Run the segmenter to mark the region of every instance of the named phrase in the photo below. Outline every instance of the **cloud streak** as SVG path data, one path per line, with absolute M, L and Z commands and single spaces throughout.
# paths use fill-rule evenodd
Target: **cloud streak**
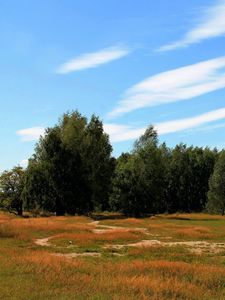
M 155 128 L 157 131 L 159 135 L 160 135 L 177 132 L 196 127 L 211 122 L 223 119 L 225 119 L 225 108 L 223 108 L 216 110 L 212 111 L 199 115 L 195 117 L 187 118 L 171 121 L 164 122 L 157 124 L 156 124 Z
M 150 77 L 135 85 L 126 91 L 123 98 L 119 103 L 117 107 L 108 114 L 108 117 L 113 118 L 140 108 L 161 105 L 167 103 L 190 99 L 225 87 L 225 56 L 176 69 L 161 73 Z
M 110 123 L 106 123 L 105 125 L 104 123 L 104 130 L 110 137 L 110 141 L 113 142 L 121 142 L 130 140 L 135 139 L 144 133 L 146 128 L 135 128 L 127 125 L 123 125 Z
M 83 54 L 66 62 L 57 68 L 56 73 L 61 74 L 66 74 L 72 72 L 84 70 L 84 69 L 95 68 L 99 66 L 121 58 L 128 55 L 131 51 L 127 48 L 121 47 L 109 47 L 111 48 L 106 48 L 96 52 Z
M 177 49 L 186 47 L 192 44 L 198 43 L 204 40 L 221 36 L 225 35 L 225 0 L 220 1 L 214 6 L 207 9 L 203 12 L 203 17 L 199 20 L 198 25 L 185 34 L 185 35 L 182 39 L 170 44 L 160 47 L 157 51 L 169 51 Z
M 188 129 L 195 128 L 204 124 L 205 124 L 223 119 L 225 119 L 225 107 L 220 109 L 214 110 L 194 117 L 186 118 L 175 120 L 164 122 L 153 124 L 159 135 L 163 135 L 176 132 L 183 131 Z M 119 142 L 131 140 L 136 139 L 145 132 L 146 128 L 145 127 L 139 128 L 135 128 L 131 126 L 115 124 L 108 123 L 104 125 L 104 130 L 109 134 L 111 142 Z
M 45 129 L 42 127 L 31 127 L 33 128 L 28 128 L 20 130 L 17 131 L 16 134 L 21 137 L 21 141 L 25 142 L 34 141 L 38 140 L 42 134 L 43 136 L 45 132 Z

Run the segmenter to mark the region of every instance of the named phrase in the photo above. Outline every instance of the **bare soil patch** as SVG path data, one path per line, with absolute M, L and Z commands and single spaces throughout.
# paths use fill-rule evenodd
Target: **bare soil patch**
M 182 246 L 186 246 L 192 252 L 198 254 L 200 254 L 204 252 L 213 253 L 215 254 L 218 253 L 225 251 L 225 243 L 212 243 L 204 241 L 194 241 L 174 242 L 164 242 L 157 240 L 142 240 L 142 241 L 135 243 L 126 244 L 110 245 L 106 245 L 105 248 L 108 249 L 117 249 L 117 250 L 121 249 L 125 247 L 144 247 L 161 246 L 165 247 Z
M 114 249 L 119 250 L 125 247 L 152 247 L 159 246 L 164 247 L 183 246 L 187 247 L 190 252 L 197 254 L 207 253 L 211 253 L 216 254 L 225 251 L 225 243 L 219 243 L 203 241 L 169 241 L 163 241 L 156 239 L 149 240 L 145 239 L 135 243 L 119 244 L 115 245 L 109 244 L 102 246 L 102 249 Z M 88 224 L 93 226 L 92 233 L 101 235 L 106 233 L 111 234 L 118 232 L 134 232 L 134 231 L 143 233 L 146 235 L 156 237 L 160 235 L 155 235 L 148 232 L 147 228 L 131 227 L 112 226 L 106 225 L 102 225 L 98 223 L 101 221 L 94 221 Z M 79 253 L 73 252 L 75 253 L 54 253 L 54 255 L 67 258 L 84 257 L 89 257 L 87 256 L 95 257 L 99 257 L 102 255 L 97 252 L 87 252 Z M 36 245 L 46 247 L 55 246 L 49 241 L 56 236 L 52 236 L 44 238 L 34 240 Z M 171 237 L 165 236 L 166 237 L 161 236 L 161 238 L 166 239 L 171 239 Z M 120 256 L 120 254 L 116 253 L 111 253 L 114 255 Z

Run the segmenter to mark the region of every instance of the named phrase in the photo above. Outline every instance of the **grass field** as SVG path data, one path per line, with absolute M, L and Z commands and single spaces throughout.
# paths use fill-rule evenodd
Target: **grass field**
M 19 218 L 0 212 L 0 299 L 22 299 L 26 300 L 47 299 L 61 300 L 72 299 L 91 299 L 95 300 L 122 299 L 160 299 L 207 299 L 211 300 L 220 299 L 225 299 L 225 217 L 202 214 L 192 214 L 160 215 L 150 218 L 139 219 L 129 218 L 109 218 L 98 221 L 85 217 L 65 217 Z

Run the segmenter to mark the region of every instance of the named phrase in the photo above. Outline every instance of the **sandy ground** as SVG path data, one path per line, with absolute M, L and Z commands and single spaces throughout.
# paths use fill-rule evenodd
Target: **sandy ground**
M 208 253 L 219 253 L 225 250 L 225 243 L 212 243 L 205 241 L 194 241 L 166 242 L 155 239 L 150 240 L 143 240 L 139 242 L 127 244 L 107 245 L 103 246 L 104 249 L 112 249 L 119 250 L 125 247 L 147 247 L 160 246 L 165 247 L 182 246 L 186 246 L 188 249 L 190 251 L 197 254 Z M 125 232 L 134 231 L 141 232 L 149 236 L 157 237 L 157 235 L 150 234 L 146 228 L 141 228 L 137 227 L 135 228 L 114 226 L 102 225 L 99 224 L 99 221 L 94 221 L 88 224 L 93 225 L 92 232 L 97 234 L 110 233 L 117 231 L 121 231 Z M 84 256 L 88 257 L 99 257 L 102 255 L 97 252 L 89 252 L 79 253 L 73 252 L 75 253 L 52 253 L 54 255 L 67 258 L 84 257 Z M 46 247 L 55 246 L 49 241 L 56 236 L 51 236 L 49 237 L 35 240 L 35 245 Z M 113 255 L 118 256 L 122 256 L 122 254 L 117 253 L 113 253 Z M 165 239 L 169 239 L 172 237 L 160 237 Z
M 117 250 L 121 249 L 125 247 L 145 247 L 160 246 L 167 247 L 180 246 L 184 246 L 188 247 L 189 250 L 194 253 L 200 254 L 204 252 L 217 253 L 221 253 L 219 252 L 225 251 L 225 244 L 223 243 L 211 243 L 204 241 L 195 241 L 175 242 L 164 242 L 157 240 L 143 240 L 141 241 L 136 243 L 124 244 L 113 245 L 109 245 L 103 246 L 107 249 L 117 249 Z

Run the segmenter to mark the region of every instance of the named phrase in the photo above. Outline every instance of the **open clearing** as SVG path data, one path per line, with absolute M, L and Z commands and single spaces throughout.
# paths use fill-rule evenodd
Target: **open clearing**
M 105 215 L 102 220 L 94 221 L 90 218 L 81 217 L 19 218 L 0 212 L 0 299 L 100 299 L 221 299 L 225 299 L 225 217 L 202 214 L 188 214 L 160 215 L 150 218 L 136 219 L 113 215 Z

